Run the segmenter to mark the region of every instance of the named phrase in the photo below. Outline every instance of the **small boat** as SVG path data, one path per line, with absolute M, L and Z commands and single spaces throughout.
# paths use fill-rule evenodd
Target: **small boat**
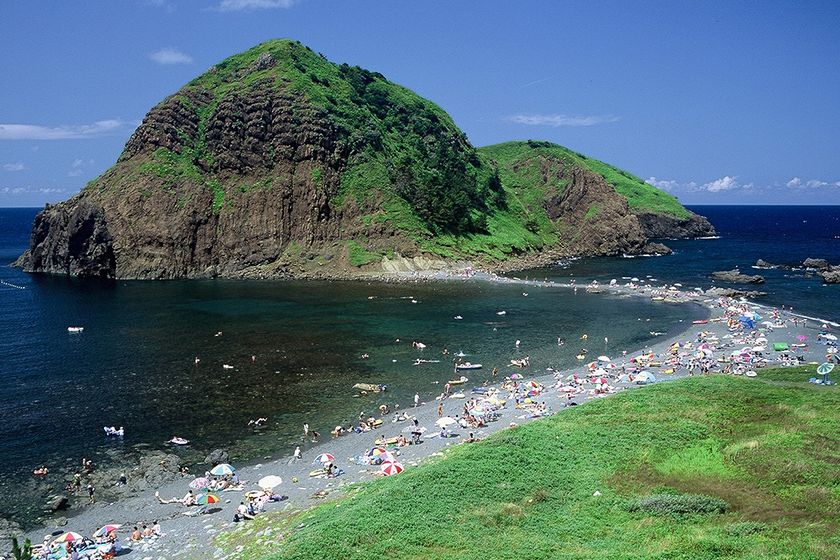
M 517 359 L 511 359 L 510 361 L 510 365 L 513 366 L 517 367 L 524 368 L 528 366 L 530 362 L 529 358 L 525 357 L 527 358 Z
M 707 324 L 708 322 L 708 320 L 696 320 L 691 322 L 693 323 L 691 324 Z
M 229 370 L 230 369 L 234 369 L 234 366 L 226 364 L 223 364 L 223 369 Z
M 468 354 L 463 353 L 463 351 L 459 351 L 459 352 L 453 355 L 456 357 L 464 357 Z
M 178 445 L 185 445 L 189 444 L 189 440 L 179 437 L 174 437 L 168 441 L 170 443 Z
M 451 380 L 447 382 L 451 385 L 460 385 L 465 383 L 470 380 L 465 376 L 461 376 L 460 378 L 456 380 Z
M 506 315 L 506 311 L 500 311 L 496 313 L 498 316 L 502 316 Z
M 71 326 L 66 328 L 69 333 L 81 333 L 84 331 L 84 327 L 74 326 Z
M 353 385 L 353 389 L 366 393 L 377 393 L 385 391 L 388 388 L 384 385 L 380 384 L 358 383 Z
M 483 367 L 482 364 L 474 364 L 470 362 L 463 362 L 465 363 L 456 364 L 454 369 L 461 370 L 467 370 L 480 369 Z

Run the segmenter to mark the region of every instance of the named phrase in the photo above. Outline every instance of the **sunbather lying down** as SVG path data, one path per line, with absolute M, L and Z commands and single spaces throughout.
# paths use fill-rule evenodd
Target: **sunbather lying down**
M 182 498 L 161 499 L 159 492 L 155 492 L 155 496 L 161 504 L 169 504 L 176 503 L 187 506 L 191 506 L 196 505 L 196 497 L 191 490 Z

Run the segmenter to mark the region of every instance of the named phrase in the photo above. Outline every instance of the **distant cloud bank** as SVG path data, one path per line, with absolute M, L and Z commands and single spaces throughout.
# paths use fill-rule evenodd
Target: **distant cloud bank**
M 534 126 L 550 126 L 554 127 L 569 126 L 579 127 L 580 126 L 591 126 L 600 124 L 611 123 L 619 121 L 620 117 L 609 115 L 576 115 L 554 114 L 516 114 L 508 117 L 504 120 L 519 124 Z
M 0 140 L 58 140 L 91 138 L 117 132 L 129 123 L 115 119 L 109 119 L 95 122 L 91 124 L 79 125 L 65 125 L 52 127 L 28 124 L 0 124 Z
M 164 47 L 150 54 L 151 59 L 161 65 L 166 65 L 189 64 L 193 62 L 193 58 L 175 47 Z
M 297 0 L 222 0 L 215 10 L 226 12 L 261 10 L 268 9 L 289 8 L 296 4 Z

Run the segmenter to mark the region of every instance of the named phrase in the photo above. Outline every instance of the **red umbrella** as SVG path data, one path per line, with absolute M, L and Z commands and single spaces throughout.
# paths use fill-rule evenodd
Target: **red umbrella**
M 390 476 L 398 474 L 404 470 L 404 467 L 400 463 L 394 462 L 387 462 L 382 465 L 380 471 L 386 476 Z
M 220 498 L 217 495 L 209 493 L 205 493 L 198 496 L 195 502 L 199 505 L 203 505 L 214 504 L 220 502 Z

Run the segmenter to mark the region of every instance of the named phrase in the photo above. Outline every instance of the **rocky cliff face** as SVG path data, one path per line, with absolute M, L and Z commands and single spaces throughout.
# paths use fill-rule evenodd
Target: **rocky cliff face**
M 635 212 L 610 182 L 576 161 L 542 157 L 541 179 L 528 196 L 521 197 L 518 172 L 530 176 L 533 160 L 516 169 L 475 150 L 445 112 L 430 102 L 372 72 L 331 62 L 293 41 L 270 41 L 222 62 L 153 108 L 130 138 L 116 164 L 71 200 L 44 209 L 35 220 L 29 249 L 16 263 L 28 271 L 84 276 L 145 279 L 226 276 L 277 276 L 355 270 L 361 265 L 378 266 L 385 256 L 479 259 L 546 251 L 594 255 L 644 251 L 648 237 L 672 237 L 707 232 L 699 216 L 671 220 Z
M 646 212 L 637 212 L 636 215 L 646 235 L 651 238 L 667 238 L 671 239 L 688 238 L 696 238 L 713 236 L 717 233 L 711 223 L 704 217 L 692 213 L 686 219 L 666 214 Z

